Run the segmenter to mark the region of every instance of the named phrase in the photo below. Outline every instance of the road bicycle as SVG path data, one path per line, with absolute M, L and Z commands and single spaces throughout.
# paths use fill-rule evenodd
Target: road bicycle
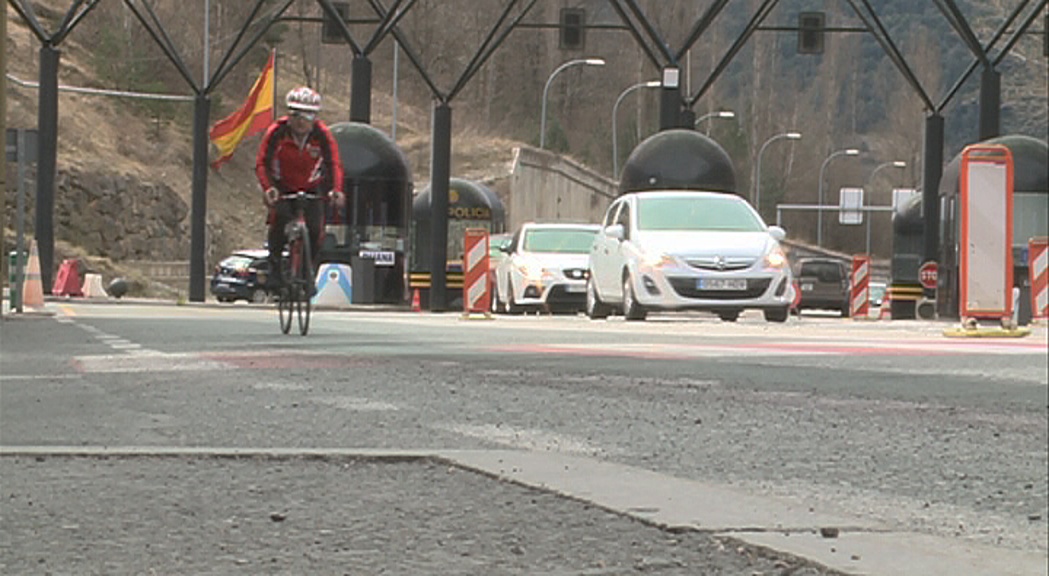
M 280 326 L 283 333 L 289 334 L 294 316 L 298 319 L 299 334 L 306 336 L 310 325 L 312 289 L 314 285 L 313 264 L 311 260 L 311 242 L 305 216 L 306 202 L 322 200 L 323 196 L 301 191 L 280 196 L 280 201 L 291 202 L 294 216 L 288 223 L 286 229 L 287 243 L 280 262 L 281 286 L 278 296 L 278 306 Z

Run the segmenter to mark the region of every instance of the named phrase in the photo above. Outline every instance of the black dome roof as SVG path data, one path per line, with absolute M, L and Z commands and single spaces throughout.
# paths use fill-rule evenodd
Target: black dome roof
M 491 209 L 493 221 L 501 221 L 505 216 L 505 208 L 503 203 L 495 192 L 483 184 L 470 180 L 454 177 L 449 179 L 449 204 L 459 203 L 468 206 L 485 206 Z M 429 218 L 431 204 L 431 188 L 428 184 L 415 198 L 413 202 L 413 212 L 418 216 Z M 458 202 L 450 197 L 458 194 Z
M 1049 193 L 1049 145 L 1046 141 L 1025 135 L 1007 135 L 986 140 L 979 144 L 996 144 L 1005 146 L 1010 150 L 1013 160 L 1013 174 L 1014 192 L 1038 192 Z M 958 153 L 944 169 L 939 189 L 940 195 L 955 195 L 959 193 L 960 167 L 963 153 Z
M 338 145 L 343 168 L 344 179 L 369 180 L 389 180 L 412 183 L 412 176 L 406 156 L 394 142 L 383 132 L 367 124 L 352 122 L 342 122 L 329 126 Z
M 619 185 L 619 194 L 640 191 L 662 189 L 682 189 L 736 193 L 736 180 L 734 166 L 727 153 L 717 142 L 701 133 L 685 129 L 673 129 L 660 132 L 641 142 L 633 151 L 622 169 Z

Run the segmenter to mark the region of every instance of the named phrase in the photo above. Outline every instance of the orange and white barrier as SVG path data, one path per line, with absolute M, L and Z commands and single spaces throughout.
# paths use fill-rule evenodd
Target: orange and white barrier
M 464 264 L 463 299 L 464 314 L 469 314 L 474 312 L 489 313 L 490 303 L 490 297 L 488 277 L 489 269 L 489 235 L 487 230 L 482 228 L 469 228 L 465 230 L 464 245 Z
M 850 305 L 850 314 L 852 318 L 867 318 L 869 311 L 870 256 L 865 254 L 854 256 L 852 262 Z
M 1049 237 L 1031 238 L 1028 243 L 1029 249 L 1029 269 L 1031 286 L 1032 318 L 1049 318 Z
M 90 298 L 101 299 L 108 298 L 108 294 L 103 287 L 101 275 L 94 273 L 87 273 L 84 277 L 84 283 L 83 294 L 85 298 Z

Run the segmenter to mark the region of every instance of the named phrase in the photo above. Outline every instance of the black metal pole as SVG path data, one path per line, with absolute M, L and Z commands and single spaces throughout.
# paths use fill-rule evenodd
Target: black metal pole
M 1001 74 L 989 65 L 984 68 L 981 77 L 980 96 L 979 141 L 991 139 L 1000 135 L 1001 87 Z
M 53 46 L 45 44 L 40 49 L 39 87 L 38 96 L 38 143 L 36 211 L 35 216 L 35 235 L 37 243 L 41 282 L 44 294 L 52 294 L 52 272 L 54 268 L 54 230 L 53 226 L 55 199 L 55 187 L 57 158 L 58 78 L 60 51 Z
M 431 194 L 431 238 L 430 255 L 431 283 L 429 301 L 429 309 L 433 312 L 444 311 L 447 307 L 446 279 L 448 232 L 448 213 L 450 178 L 451 142 L 451 108 L 446 102 L 435 102 L 432 121 Z
M 205 298 L 206 215 L 208 155 L 208 128 L 210 112 L 210 96 L 201 92 L 195 97 L 194 106 L 193 160 L 191 222 L 190 275 L 189 300 L 193 302 L 203 302 Z
M 923 177 L 922 186 L 924 249 L 922 262 L 937 261 L 939 256 L 939 230 L 940 218 L 939 189 L 943 167 L 944 143 L 944 118 L 935 112 L 926 117 L 924 140 L 923 163 Z M 935 297 L 935 290 L 925 290 L 926 297 Z
M 351 73 L 351 94 L 350 121 L 370 124 L 370 107 L 372 87 L 372 64 L 367 56 L 360 55 L 353 58 Z

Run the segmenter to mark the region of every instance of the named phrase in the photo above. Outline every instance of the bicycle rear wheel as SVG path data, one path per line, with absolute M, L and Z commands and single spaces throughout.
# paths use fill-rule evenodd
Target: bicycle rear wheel
M 312 303 L 312 288 L 315 282 L 312 271 L 311 252 L 310 240 L 308 234 L 304 233 L 299 244 L 300 256 L 298 269 L 295 283 L 299 291 L 296 300 L 296 310 L 300 334 L 304 336 L 308 332 L 310 323 Z

